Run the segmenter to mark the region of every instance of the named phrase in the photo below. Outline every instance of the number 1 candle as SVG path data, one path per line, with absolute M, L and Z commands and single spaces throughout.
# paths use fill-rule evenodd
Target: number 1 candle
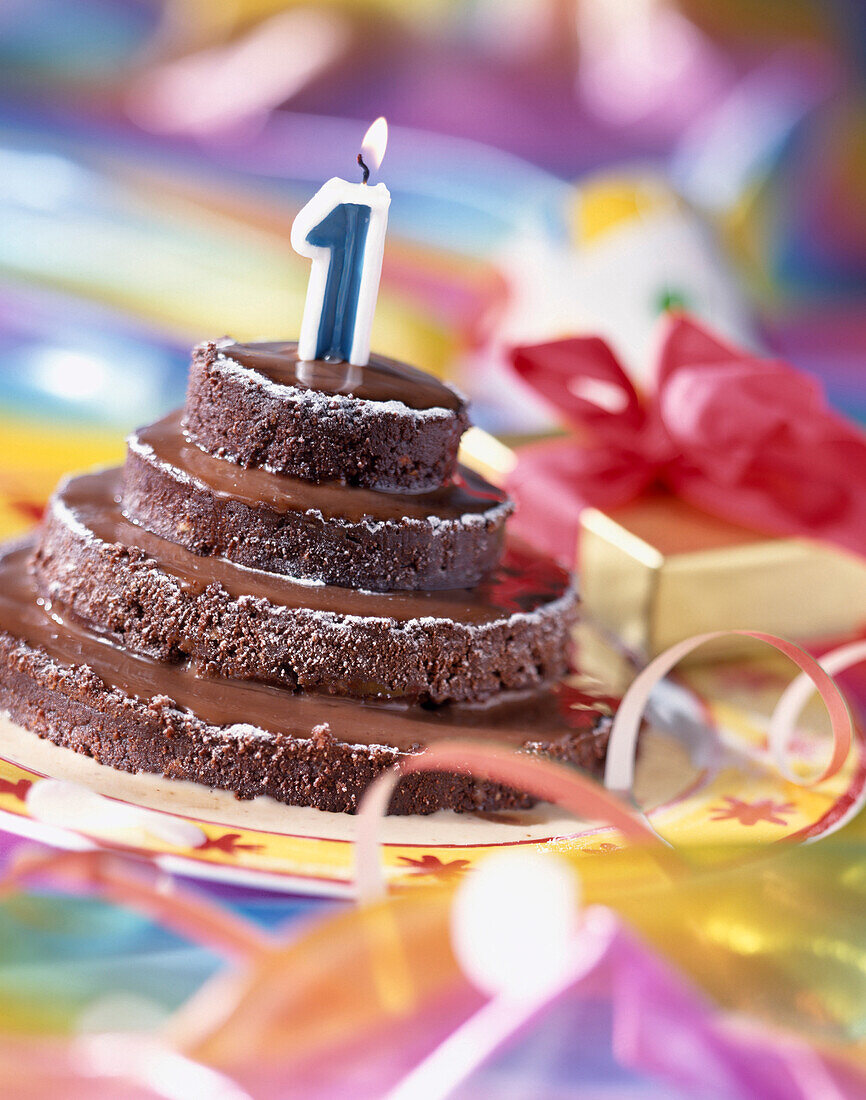
M 384 250 L 390 195 L 384 184 L 368 185 L 369 173 L 380 165 L 387 141 L 387 122 L 379 117 L 367 131 L 357 160 L 363 171 L 363 181 L 357 184 L 335 177 L 327 181 L 298 214 L 292 226 L 291 242 L 298 254 L 311 258 L 312 264 L 298 348 L 299 358 L 304 361 L 327 359 L 362 366 L 369 361 L 371 327 L 377 299 Z

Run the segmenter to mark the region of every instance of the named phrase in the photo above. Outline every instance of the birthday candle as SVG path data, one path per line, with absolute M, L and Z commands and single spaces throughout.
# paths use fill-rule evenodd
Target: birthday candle
M 387 142 L 387 122 L 379 117 L 367 131 L 357 160 L 363 171 L 363 182 L 354 184 L 338 177 L 328 180 L 298 214 L 292 226 L 291 241 L 295 250 L 312 261 L 298 350 L 301 360 L 330 359 L 362 366 L 369 361 L 371 331 L 381 272 L 390 196 L 385 184 L 367 185 L 368 175 L 380 165 Z

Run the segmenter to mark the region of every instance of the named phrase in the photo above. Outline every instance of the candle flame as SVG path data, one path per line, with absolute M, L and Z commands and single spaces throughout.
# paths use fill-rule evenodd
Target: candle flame
M 370 126 L 363 139 L 361 149 L 361 156 L 365 164 L 369 167 L 370 171 L 375 172 L 381 165 L 386 149 L 388 138 L 388 125 L 386 119 L 380 116 Z

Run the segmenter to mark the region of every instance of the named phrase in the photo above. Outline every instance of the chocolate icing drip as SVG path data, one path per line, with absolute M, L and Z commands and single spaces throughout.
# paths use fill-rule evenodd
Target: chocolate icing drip
M 531 613 L 563 597 L 572 588 L 570 576 L 549 559 L 516 542 L 510 543 L 499 567 L 475 588 L 429 591 L 368 592 L 338 586 L 309 584 L 280 575 L 246 567 L 218 557 L 202 557 L 125 519 L 120 508 L 121 470 L 113 469 L 70 479 L 57 493 L 58 504 L 71 512 L 71 519 L 103 541 L 139 548 L 158 563 L 161 569 L 176 576 L 186 590 L 197 594 L 213 583 L 219 584 L 233 599 L 246 595 L 263 598 L 277 605 L 345 615 L 386 617 L 401 622 L 425 618 L 449 619 L 456 622 L 478 624 L 498 621 L 507 615 Z
M 37 590 L 56 607 L 107 633 L 120 644 L 164 661 L 195 660 L 208 674 L 273 682 L 294 688 L 361 697 L 378 696 L 413 698 L 432 702 L 481 701 L 506 690 L 524 690 L 550 682 L 565 671 L 577 601 L 564 572 L 528 551 L 513 548 L 506 563 L 480 589 L 413 595 L 386 592 L 380 596 L 338 587 L 310 587 L 274 574 L 246 569 L 221 558 L 202 558 L 124 520 L 116 503 L 117 471 L 74 478 L 59 489 L 48 508 L 33 565 Z
M 225 557 L 241 565 L 305 580 L 374 591 L 450 589 L 474 586 L 497 565 L 502 553 L 505 522 L 513 506 L 479 479 L 472 479 L 474 490 L 456 485 L 419 496 L 375 492 L 334 483 L 318 485 L 257 469 L 246 469 L 206 454 L 184 438 L 176 414 L 130 438 L 123 480 L 123 511 L 133 522 L 200 555 Z
M 357 399 L 378 402 L 398 401 L 415 410 L 438 408 L 456 411 L 462 407 L 463 402 L 453 390 L 430 375 L 398 361 L 374 354 L 366 366 L 360 367 L 341 362 L 299 360 L 296 342 L 262 342 L 253 344 L 234 343 L 218 346 L 218 358 L 232 361 L 263 375 L 278 385 L 308 389 L 328 394 L 352 396 Z
M 461 469 L 459 477 L 447 486 L 425 494 L 385 493 L 353 487 L 335 482 L 316 484 L 259 469 L 245 469 L 230 461 L 213 457 L 188 440 L 181 428 L 181 412 L 177 411 L 136 433 L 130 439 L 131 449 L 152 453 L 161 464 L 181 473 L 203 485 L 215 496 L 242 502 L 253 508 L 263 504 L 278 513 L 315 511 L 325 518 L 359 522 L 399 521 L 405 518 L 420 520 L 453 520 L 468 516 L 482 517 L 511 510 L 506 495 L 469 470 Z
M 598 710 L 575 709 L 571 697 L 555 689 L 521 695 L 504 693 L 485 706 L 451 705 L 431 709 L 396 701 L 363 701 L 291 692 L 273 685 L 200 676 L 192 665 L 172 665 L 127 651 L 79 623 L 51 615 L 39 601 L 26 565 L 34 546 L 26 542 L 0 555 L 0 631 L 42 650 L 62 666 L 88 666 L 106 686 L 143 701 L 166 698 L 216 727 L 243 726 L 275 735 L 309 738 L 314 728 L 327 722 L 330 737 L 342 743 L 364 746 L 387 745 L 405 753 L 443 738 L 466 737 L 520 746 L 566 742 L 578 730 L 591 730 L 598 721 Z

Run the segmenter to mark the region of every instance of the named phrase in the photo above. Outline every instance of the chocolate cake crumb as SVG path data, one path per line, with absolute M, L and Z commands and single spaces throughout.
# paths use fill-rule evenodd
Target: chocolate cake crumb
M 538 556 L 503 541 L 512 505 L 503 492 L 455 466 L 460 434 L 467 425 L 465 402 L 454 390 L 423 372 L 377 357 L 366 367 L 297 361 L 295 345 L 208 345 L 196 349 L 186 409 L 131 436 L 125 469 L 71 479 L 56 492 L 36 539 L 0 551 L 0 708 L 32 732 L 114 768 L 199 782 L 249 799 L 264 794 L 288 804 L 352 814 L 369 784 L 387 768 L 447 738 L 471 739 L 557 759 L 597 773 L 604 758 L 610 726 L 609 709 L 563 681 L 578 604 L 567 574 Z M 531 795 L 467 776 L 415 772 L 400 779 L 389 813 L 428 814 L 441 809 L 482 812 L 530 808 Z
M 460 438 L 468 426 L 465 399 L 450 387 L 429 378 L 432 401 L 448 401 L 453 407 L 414 408 L 399 400 L 367 400 L 351 393 L 329 394 L 299 385 L 288 370 L 280 382 L 238 358 L 245 346 L 225 341 L 204 343 L 193 349 L 184 419 L 186 431 L 205 451 L 247 467 L 258 467 L 310 481 L 344 480 L 348 484 L 377 490 L 421 492 L 437 488 L 454 475 Z M 398 372 L 403 365 L 376 355 L 371 362 Z M 275 345 L 250 345 L 254 349 L 271 348 Z M 289 366 L 292 361 L 286 351 L 282 352 Z M 276 345 L 291 350 L 295 345 Z

